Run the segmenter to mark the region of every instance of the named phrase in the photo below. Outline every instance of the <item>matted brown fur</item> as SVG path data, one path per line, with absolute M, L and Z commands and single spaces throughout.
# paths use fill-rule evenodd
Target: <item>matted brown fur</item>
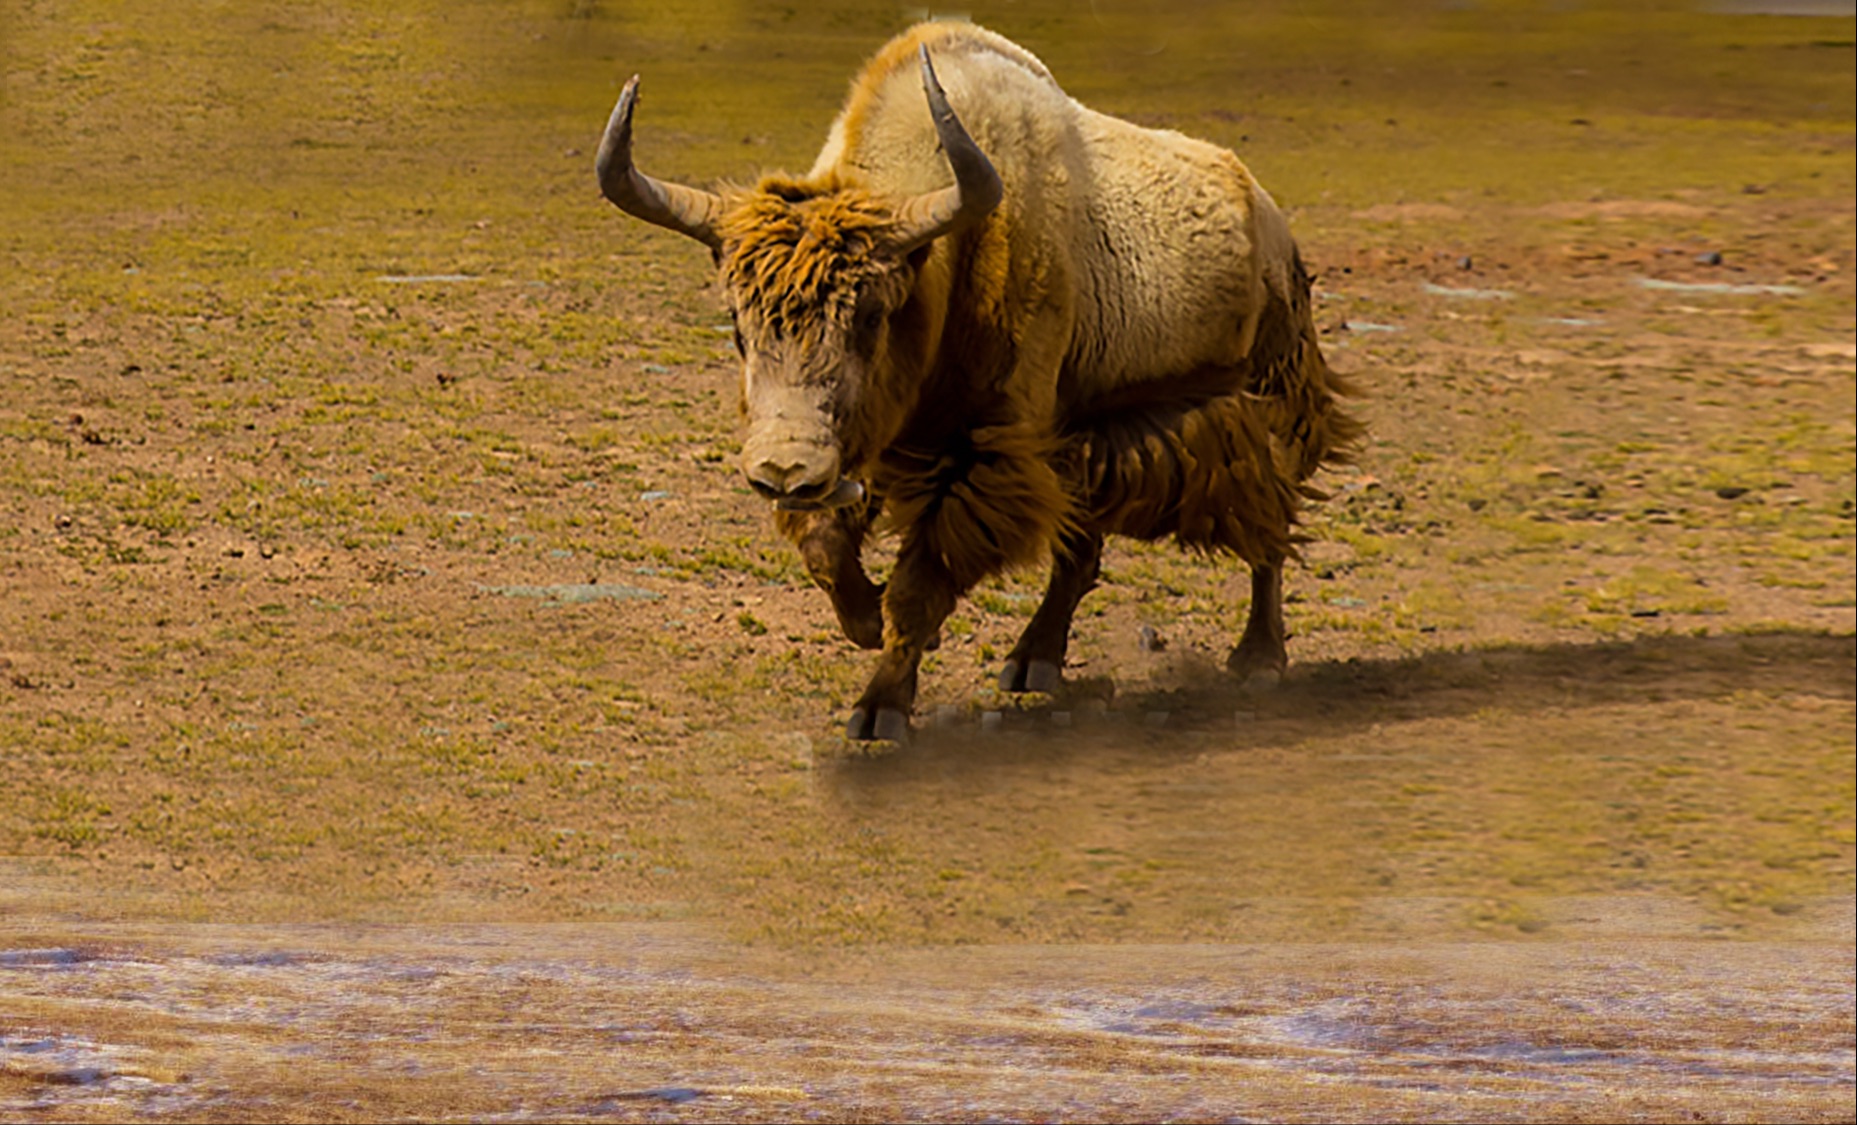
M 1058 470 L 1066 463 L 1063 443 L 1053 435 L 1025 422 L 973 429 L 936 449 L 897 447 L 883 457 L 876 479 L 887 504 L 886 522 L 917 538 L 963 590 L 1003 568 L 1033 565 L 1044 561 L 1055 543 L 1079 524 L 1076 489 L 1068 486 Z
M 860 287 L 883 272 L 875 258 L 893 218 L 892 208 L 865 191 L 841 183 L 805 184 L 784 176 L 768 176 L 753 189 L 734 192 L 721 224 L 723 247 L 720 257 L 730 289 L 744 295 L 763 318 L 766 332 L 818 347 L 826 328 L 843 324 L 850 316 Z

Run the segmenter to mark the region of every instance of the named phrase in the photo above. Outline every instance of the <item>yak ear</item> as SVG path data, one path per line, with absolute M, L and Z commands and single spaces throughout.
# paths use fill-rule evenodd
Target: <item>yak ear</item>
M 909 199 L 898 209 L 896 241 L 904 254 L 956 229 L 977 223 L 997 207 L 1003 197 L 1003 183 L 990 161 L 970 135 L 949 104 L 935 72 L 925 44 L 919 48 L 922 82 L 940 142 L 956 179 L 952 186 Z
M 637 218 L 690 236 L 719 251 L 722 241 L 716 226 L 724 208 L 720 195 L 651 177 L 636 169 L 631 156 L 632 120 L 640 77 L 634 75 L 624 86 L 604 132 L 596 159 L 596 169 L 603 195 L 618 207 Z

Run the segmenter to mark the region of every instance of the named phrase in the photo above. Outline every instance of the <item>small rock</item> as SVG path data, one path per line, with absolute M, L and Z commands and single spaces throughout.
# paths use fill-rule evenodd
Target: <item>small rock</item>
M 1421 286 L 1422 290 L 1430 295 L 1455 299 L 1480 300 L 1507 300 L 1513 297 L 1514 293 L 1508 290 L 1479 288 L 1462 288 L 1442 286 L 1429 282 L 1424 282 Z
M 1473 268 L 1473 260 L 1471 256 L 1466 255 L 1458 258 L 1456 264 L 1462 270 L 1469 270 Z
M 77 964 L 90 959 L 83 951 L 66 948 L 26 948 L 0 951 L 0 967 L 32 967 Z
M 1725 500 L 1733 500 L 1745 495 L 1751 490 L 1740 486 L 1725 486 L 1715 489 L 1715 494 Z
M 691 1087 L 661 1087 L 643 1090 L 619 1092 L 607 1095 L 588 1108 L 591 1115 L 604 1115 L 614 1113 L 617 1107 L 612 1103 L 635 1101 L 655 1101 L 673 1104 L 684 1104 L 700 1099 L 706 1094 L 703 1090 Z
M 49 1071 L 42 1075 L 43 1080 L 51 1084 L 84 1086 L 98 1084 L 109 1080 L 112 1076 L 111 1072 L 100 1067 L 90 1066 L 83 1066 L 62 1070 Z
M 1139 629 L 1138 640 L 1139 646 L 1143 652 L 1159 652 L 1165 650 L 1167 643 L 1166 638 L 1151 626 L 1144 624 Z
M 1723 255 L 1718 251 L 1710 251 L 1696 255 L 1695 260 L 1699 265 L 1718 266 L 1723 263 Z

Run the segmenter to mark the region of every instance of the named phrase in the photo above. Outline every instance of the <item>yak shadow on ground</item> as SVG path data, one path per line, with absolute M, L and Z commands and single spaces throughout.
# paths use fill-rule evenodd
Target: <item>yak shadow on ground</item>
M 716 883 L 736 889 L 721 914 L 759 922 L 796 901 L 850 933 L 873 927 L 911 941 L 1250 941 L 1562 934 L 1717 936 L 1770 930 L 1849 890 L 1850 719 L 1857 651 L 1853 636 L 1792 630 L 1708 637 L 1663 636 L 1616 643 L 1489 647 L 1409 658 L 1296 665 L 1274 693 L 1249 695 L 1215 669 L 1178 663 L 1155 679 L 1167 686 L 1125 692 L 1094 713 L 1069 698 L 984 719 L 944 713 L 905 747 L 813 755 L 810 802 L 747 800 Z M 752 859 L 758 838 L 804 841 L 806 862 L 774 866 Z
M 1731 697 L 1739 693 L 1810 696 L 1847 701 L 1857 698 L 1857 636 L 1793 630 L 1711 636 L 1660 636 L 1602 644 L 1503 645 L 1393 659 L 1336 661 L 1293 666 L 1281 684 L 1267 691 L 1249 690 L 1206 661 L 1177 660 L 1169 676 L 1177 684 L 1120 694 L 1104 678 L 1078 681 L 1056 697 L 1028 696 L 1020 709 L 933 718 L 905 747 L 832 759 L 839 779 L 852 786 L 904 779 L 924 763 L 981 769 L 1031 760 L 1060 760 L 1095 747 L 1141 746 L 1144 754 L 1203 753 L 1210 735 L 1227 749 L 1260 748 L 1367 733 L 1400 722 L 1457 718 L 1498 711 L 1517 715 Z

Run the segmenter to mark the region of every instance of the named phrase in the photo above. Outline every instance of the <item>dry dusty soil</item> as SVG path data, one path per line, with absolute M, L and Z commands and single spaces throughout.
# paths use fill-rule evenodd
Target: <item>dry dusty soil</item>
M 595 192 L 591 153 L 620 81 L 641 71 L 640 164 L 695 182 L 807 166 L 856 64 L 909 18 L 888 7 L 604 3 L 155 5 L 9 0 L 0 23 L 0 1119 L 1077 1119 L 1848 1120 L 1852 1118 L 1857 416 L 1853 16 L 1834 4 L 1658 4 L 1621 13 L 1542 4 L 981 4 L 974 17 L 1030 46 L 1086 104 L 1234 146 L 1288 211 L 1317 279 L 1317 323 L 1372 432 L 1357 465 L 1328 477 L 1288 599 L 1292 669 L 1276 693 L 1245 695 L 1218 671 L 1245 613 L 1242 571 L 1162 545 L 1115 544 L 1078 621 L 1065 693 L 1014 702 L 990 685 L 1043 584 L 1039 573 L 988 582 L 960 607 L 928 665 L 912 744 L 862 750 L 835 733 L 869 670 L 735 471 L 735 375 L 726 319 L 702 248 L 620 217 Z

